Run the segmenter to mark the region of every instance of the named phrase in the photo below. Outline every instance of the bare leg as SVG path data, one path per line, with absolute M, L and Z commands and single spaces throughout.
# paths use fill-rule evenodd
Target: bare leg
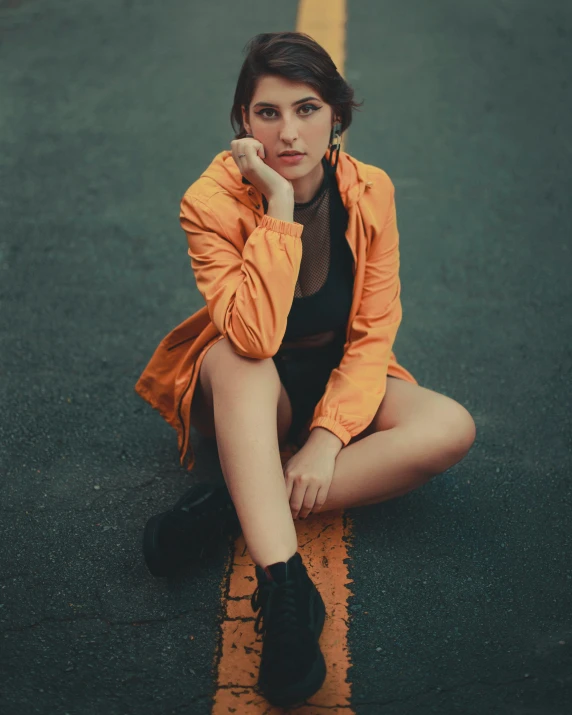
M 371 426 L 339 452 L 329 492 L 321 512 L 377 503 L 400 496 L 422 485 L 434 476 L 442 473 L 465 457 L 475 440 L 476 428 L 470 413 L 461 405 L 450 398 L 423 387 L 392 378 L 388 382 L 386 395 Z M 302 509 L 299 516 L 307 516 L 307 510 Z
M 280 380 L 273 359 L 257 360 L 238 356 L 225 338 L 209 349 L 202 363 L 199 377 L 203 403 L 212 402 L 217 445 L 222 471 L 238 515 L 247 547 L 254 562 L 263 567 L 279 561 L 287 561 L 297 550 L 297 536 L 287 495 L 279 449 L 279 431 L 286 432 L 289 426 L 276 410 L 290 410 L 289 401 L 285 404 Z
M 342 449 L 337 458 L 333 477 L 326 501 L 320 511 L 326 511 L 368 505 L 398 497 L 420 486 L 440 471 L 432 473 L 424 464 L 424 455 L 422 449 L 416 449 L 412 439 L 414 435 L 408 429 L 395 428 L 382 432 L 378 432 Z

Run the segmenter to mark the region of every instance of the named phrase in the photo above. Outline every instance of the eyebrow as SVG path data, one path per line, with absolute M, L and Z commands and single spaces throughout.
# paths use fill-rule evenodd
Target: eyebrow
M 321 101 L 317 97 L 309 96 L 302 99 L 296 101 L 292 103 L 292 106 L 311 100 Z M 278 105 L 267 102 L 260 101 L 255 104 L 253 108 L 260 106 L 267 106 L 275 108 L 278 108 Z

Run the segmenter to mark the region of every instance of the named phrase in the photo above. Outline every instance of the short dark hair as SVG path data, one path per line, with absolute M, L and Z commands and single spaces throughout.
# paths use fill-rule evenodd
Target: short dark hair
M 325 49 L 307 34 L 299 32 L 276 32 L 257 34 L 244 46 L 247 53 L 238 78 L 230 118 L 232 127 L 235 132 L 235 139 L 243 138 L 247 133 L 244 127 L 241 106 L 248 110 L 259 79 L 267 75 L 280 76 L 295 82 L 305 83 L 313 87 L 327 104 L 331 105 L 335 116 L 340 117 L 343 132 L 351 125 L 353 109 L 358 109 L 363 103 L 354 102 L 354 90 L 339 73 L 332 59 Z

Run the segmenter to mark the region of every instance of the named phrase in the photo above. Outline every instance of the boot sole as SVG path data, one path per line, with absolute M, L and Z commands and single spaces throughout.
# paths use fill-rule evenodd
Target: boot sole
M 263 695 L 271 704 L 279 707 L 288 708 L 301 704 L 308 698 L 315 694 L 322 686 L 325 680 L 326 674 L 326 664 L 318 643 L 318 656 L 311 670 L 303 681 L 297 683 L 282 690 L 265 691 L 263 687 L 260 688 Z M 318 642 L 325 622 L 325 605 L 321 596 L 317 590 L 315 614 L 316 624 L 316 639 Z

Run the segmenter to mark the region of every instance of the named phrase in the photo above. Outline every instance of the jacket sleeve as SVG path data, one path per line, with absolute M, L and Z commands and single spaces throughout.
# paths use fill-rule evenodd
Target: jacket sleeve
M 394 185 L 385 174 L 390 186 L 390 197 L 389 206 L 382 230 L 373 236 L 368 252 L 362 297 L 359 308 L 351 324 L 350 333 L 340 365 L 332 371 L 323 396 L 315 409 L 310 428 L 323 427 L 337 435 L 345 445 L 368 426 L 373 419 L 385 394 L 387 381 L 387 370 L 393 346 L 402 317 L 400 294 L 401 288 L 399 274 L 399 236 L 397 228 Z
M 242 356 L 261 359 L 270 357 L 276 353 L 284 336 L 302 256 L 302 224 L 285 221 L 264 215 L 260 223 L 250 235 L 245 243 L 242 253 L 226 235 L 214 210 L 201 200 L 186 193 L 181 202 L 180 221 L 187 238 L 189 255 L 197 286 L 206 303 L 210 318 L 220 333 L 228 339 L 236 352 Z

